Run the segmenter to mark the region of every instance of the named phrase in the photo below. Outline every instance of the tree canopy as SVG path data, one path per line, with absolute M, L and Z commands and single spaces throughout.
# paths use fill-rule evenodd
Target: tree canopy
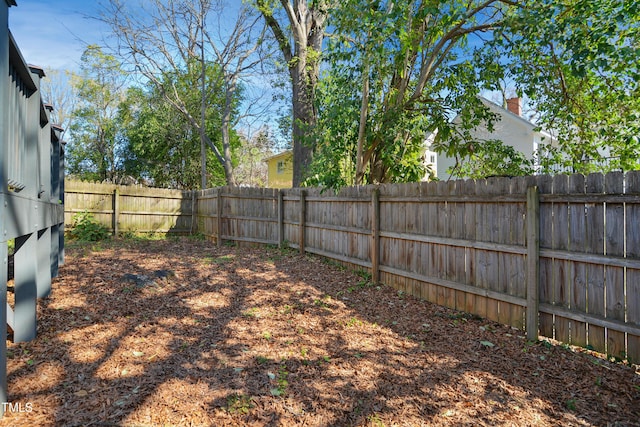
M 469 130 L 483 121 L 491 122 L 494 118 L 477 97 L 481 90 L 493 88 L 500 69 L 496 58 L 484 55 L 481 49 L 483 35 L 501 26 L 513 1 L 425 1 L 387 2 L 371 0 L 347 0 L 331 14 L 331 21 L 335 28 L 327 53 L 328 64 L 318 99 L 320 118 L 316 132 L 319 150 L 313 182 L 332 186 L 337 185 L 407 181 L 417 181 L 425 176 L 424 155 L 426 135 L 437 131 L 436 149 L 448 155 L 466 155 L 472 142 Z M 455 127 L 450 121 L 457 112 L 462 121 Z
M 538 113 L 538 125 L 545 128 L 555 136 L 554 144 L 537 153 L 540 164 L 578 172 L 590 172 L 601 157 L 611 157 L 608 168 L 638 168 L 640 123 L 639 70 L 639 5 L 621 0 L 465 1 L 458 0 L 393 2 L 373 0 L 346 0 L 328 16 L 333 33 L 325 53 L 326 64 L 316 99 L 319 116 L 315 134 L 318 149 L 312 176 L 307 183 L 332 186 L 384 182 L 413 181 L 424 178 L 424 140 L 429 135 L 436 135 L 432 146 L 439 154 L 475 164 L 461 167 L 459 173 L 471 177 L 489 176 L 499 172 L 521 174 L 533 172 L 531 160 L 495 141 L 474 140 L 472 130 L 479 125 L 491 129 L 498 118 L 482 105 L 478 96 L 485 91 L 496 90 L 506 81 L 510 82 Z
M 294 185 L 338 186 L 371 183 L 418 181 L 430 175 L 425 165 L 425 139 L 433 138 L 432 148 L 441 155 L 456 158 L 459 175 L 473 177 L 501 174 L 522 174 L 554 167 L 574 172 L 640 168 L 640 5 L 624 0 L 409 0 L 405 2 L 378 0 L 311 1 L 307 0 L 251 0 L 230 11 L 222 0 L 139 2 L 140 9 L 119 0 L 109 0 L 101 19 L 111 25 L 118 43 L 113 57 L 92 48 L 84 57 L 83 76 L 74 86 L 82 100 L 74 111 L 69 155 L 71 172 L 85 171 L 92 179 L 111 179 L 128 172 L 150 176 L 163 185 L 193 187 L 194 166 L 201 166 L 201 187 L 208 175 L 211 183 L 239 184 L 232 171 L 243 162 L 249 162 L 241 174 L 251 182 L 261 182 L 251 171 L 267 145 L 261 138 L 238 139 L 240 109 L 252 101 L 243 99 L 245 84 L 268 77 L 252 73 L 273 58 L 269 33 L 280 51 L 281 65 L 289 71 L 291 117 L 280 122 L 291 128 L 294 163 Z M 475 140 L 473 130 L 480 125 L 490 130 L 499 118 L 482 103 L 479 94 L 503 88 L 506 81 L 536 114 L 536 124 L 553 135 L 552 144 L 537 152 L 537 164 L 509 147 L 508 141 Z M 125 64 L 145 78 L 142 83 L 128 92 L 117 86 Z M 211 26 L 212 15 L 223 16 L 236 11 L 236 21 Z M 200 139 L 200 161 L 195 148 Z
M 71 140 L 67 147 L 66 158 L 68 173 L 87 180 L 116 181 L 121 168 L 119 153 L 122 149 L 120 127 L 117 119 L 119 106 L 124 97 L 124 75 L 116 58 L 103 52 L 99 46 L 89 45 L 82 56 L 80 76 L 71 80 L 79 99 L 73 111 L 70 130 Z
M 121 124 L 127 140 L 126 150 L 123 154 L 127 173 L 134 177 L 144 179 L 155 186 L 186 189 L 196 189 L 200 187 L 202 169 L 201 136 L 199 130 L 195 128 L 186 116 L 176 109 L 163 95 L 158 85 L 150 84 L 145 87 L 131 87 L 128 92 L 126 102 L 122 104 L 120 112 Z M 199 72 L 191 68 L 178 73 L 168 74 L 164 77 L 174 81 L 162 83 L 175 88 L 187 111 L 199 112 L 201 100 L 199 93 L 190 88 L 199 81 Z M 204 120 L 206 137 L 221 149 L 221 126 L 224 104 L 224 90 L 211 90 L 205 101 L 208 106 Z M 225 185 L 227 181 L 223 165 L 216 161 L 212 151 L 207 151 L 204 168 L 208 182 L 212 185 Z M 220 68 L 211 63 L 207 69 L 207 80 L 219 81 L 215 75 L 220 72 Z M 239 141 L 237 134 L 232 130 L 229 137 L 231 154 L 238 147 Z M 240 99 L 235 99 L 236 105 Z
M 591 172 L 595 165 L 589 161 L 609 157 L 613 158 L 607 168 L 628 170 L 640 167 L 640 46 L 640 5 L 636 2 L 621 0 L 545 0 L 524 2 L 521 7 L 512 9 L 506 25 L 499 30 L 488 49 L 504 56 L 505 74 L 514 81 L 519 92 L 525 94 L 540 113 L 540 124 L 556 134 L 558 141 L 554 161 L 575 172 Z

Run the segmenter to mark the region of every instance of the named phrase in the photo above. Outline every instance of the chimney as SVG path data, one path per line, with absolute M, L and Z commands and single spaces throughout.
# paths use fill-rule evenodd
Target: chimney
M 523 115 L 522 114 L 521 100 L 519 97 L 515 97 L 506 100 L 507 104 L 507 109 L 511 112 L 519 116 Z

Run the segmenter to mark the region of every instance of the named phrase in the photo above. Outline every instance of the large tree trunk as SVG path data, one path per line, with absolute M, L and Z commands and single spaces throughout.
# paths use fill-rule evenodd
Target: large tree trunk
M 315 126 L 316 122 L 316 112 L 313 103 L 313 89 L 306 82 L 305 69 L 299 70 L 297 65 L 290 73 L 292 81 L 293 109 L 293 187 L 299 187 L 304 180 L 306 172 L 311 163 L 314 150 L 313 144 L 307 137 L 309 130 Z
M 319 63 L 329 1 L 285 0 L 279 1 L 287 17 L 287 22 L 280 23 L 276 18 L 272 6 L 265 0 L 256 0 L 256 4 L 273 33 L 283 54 L 285 60 L 289 65 L 289 71 L 292 83 L 293 135 L 293 187 L 299 187 L 311 162 L 314 149 L 313 143 L 307 137 L 316 123 L 317 115 L 314 105 L 314 96 L 319 74 Z

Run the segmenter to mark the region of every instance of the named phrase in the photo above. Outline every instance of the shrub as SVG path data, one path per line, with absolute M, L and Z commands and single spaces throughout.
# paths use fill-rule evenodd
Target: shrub
M 89 241 L 93 242 L 106 239 L 110 236 L 110 232 L 108 228 L 98 222 L 92 214 L 86 211 L 73 215 L 71 228 L 68 235 L 73 239 L 81 241 Z

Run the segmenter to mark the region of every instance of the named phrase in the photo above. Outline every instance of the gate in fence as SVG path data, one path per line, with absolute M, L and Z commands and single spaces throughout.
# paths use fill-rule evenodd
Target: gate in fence
M 51 287 L 51 279 L 56 276 L 64 258 L 64 190 L 64 144 L 61 140 L 61 128 L 50 123 L 51 107 L 42 102 L 39 84 L 45 73 L 40 69 L 26 64 L 8 28 L 8 9 L 16 4 L 14 0 L 0 1 L 0 299 L 0 335 L 18 342 L 33 340 L 36 335 L 36 300 L 49 294 Z M 7 399 L 6 359 L 7 353 L 6 339 L 0 346 L 0 408 L 3 412 Z

